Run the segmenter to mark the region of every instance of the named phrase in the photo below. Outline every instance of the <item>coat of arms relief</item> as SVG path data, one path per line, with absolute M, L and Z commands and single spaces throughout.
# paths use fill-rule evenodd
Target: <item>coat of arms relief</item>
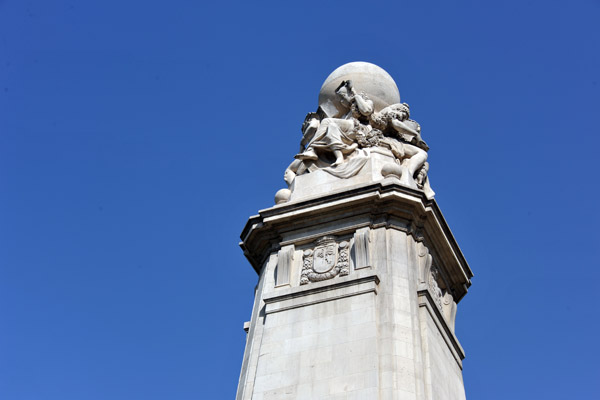
M 314 282 L 330 279 L 338 275 L 344 276 L 349 274 L 349 256 L 348 251 L 350 242 L 346 241 L 337 242 L 335 237 L 331 236 L 325 236 L 315 242 L 315 248 L 304 250 L 303 257 L 303 264 L 300 283 L 302 285 Z

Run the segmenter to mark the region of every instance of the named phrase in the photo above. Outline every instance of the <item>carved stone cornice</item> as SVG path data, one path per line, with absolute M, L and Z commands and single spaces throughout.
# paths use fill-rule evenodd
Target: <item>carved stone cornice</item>
M 473 275 L 440 210 L 435 199 L 428 199 L 423 192 L 402 186 L 394 179 L 386 179 L 376 183 L 360 185 L 324 196 L 293 202 L 284 203 L 261 211 L 249 219 L 242 232 L 240 245 L 256 272 L 260 273 L 269 254 L 284 245 L 291 244 L 302 245 L 316 240 L 325 235 L 344 235 L 366 226 L 373 228 L 382 227 L 404 231 L 417 241 L 424 242 L 436 257 L 438 265 L 444 272 L 449 281 L 451 292 L 457 302 L 465 295 L 471 283 L 470 279 Z M 294 232 L 304 232 L 296 236 Z

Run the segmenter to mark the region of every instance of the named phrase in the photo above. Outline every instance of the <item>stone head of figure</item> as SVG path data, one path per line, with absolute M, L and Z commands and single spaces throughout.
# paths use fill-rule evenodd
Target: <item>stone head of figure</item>
M 339 85 L 335 92 L 339 96 L 341 104 L 348 108 L 351 105 L 353 93 L 352 92 L 352 80 L 344 80 Z
M 408 104 L 404 103 L 399 103 L 388 106 L 381 112 L 386 116 L 387 120 L 396 119 L 403 121 L 410 117 L 410 110 Z
M 410 113 L 409 109 L 408 104 L 404 103 L 398 103 L 387 106 L 379 112 L 372 113 L 371 120 L 374 126 L 379 129 L 384 130 L 389 126 L 389 124 L 392 120 L 396 120 L 405 121 L 410 117 Z
M 306 116 L 301 128 L 302 133 L 305 133 L 307 129 L 311 124 L 315 120 L 320 121 L 320 119 L 321 119 L 319 114 L 315 112 L 311 112 L 306 115 Z

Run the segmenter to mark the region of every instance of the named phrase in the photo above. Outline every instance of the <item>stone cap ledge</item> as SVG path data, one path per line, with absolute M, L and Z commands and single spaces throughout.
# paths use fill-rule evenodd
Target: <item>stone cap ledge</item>
M 402 186 L 397 179 L 387 178 L 379 182 L 357 185 L 351 188 L 320 197 L 276 205 L 267 209 L 260 210 L 259 214 L 251 217 L 242 232 L 240 245 L 255 270 L 259 275 L 269 254 L 279 249 L 282 243 L 292 244 L 298 239 L 291 239 L 289 233 L 293 231 L 300 232 L 337 221 L 347 220 L 357 216 L 362 216 L 363 221 L 356 219 L 349 225 L 344 225 L 344 230 L 349 231 L 365 224 L 366 219 L 370 219 L 371 227 L 382 224 L 389 227 L 404 226 L 409 234 L 413 235 L 417 241 L 426 241 L 450 273 L 456 295 L 454 299 L 458 302 L 466 294 L 473 274 L 435 200 L 426 198 L 423 192 Z
M 376 273 L 369 271 L 362 272 L 332 280 L 311 283 L 298 287 L 281 289 L 277 289 L 272 293 L 265 295 L 262 299 L 266 305 L 264 313 L 268 314 L 325 302 L 372 292 L 377 295 L 377 286 L 380 280 Z

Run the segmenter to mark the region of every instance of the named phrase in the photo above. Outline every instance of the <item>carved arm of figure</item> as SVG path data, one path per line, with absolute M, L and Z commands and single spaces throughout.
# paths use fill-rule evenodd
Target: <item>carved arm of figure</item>
M 306 117 L 304 122 L 302 126 L 302 130 L 303 136 L 301 140 L 300 146 L 300 152 L 302 152 L 310 142 L 313 138 L 315 133 L 318 129 L 320 125 L 320 120 L 316 113 L 309 113 Z
M 410 119 L 404 120 L 392 119 L 390 124 L 399 134 L 402 139 L 424 150 L 424 151 L 428 151 L 429 147 L 423 140 L 421 136 L 421 132 L 420 125 L 415 121 Z
M 367 98 L 366 98 L 361 95 L 354 95 L 353 99 L 358 109 L 358 110 L 362 116 L 367 117 L 368 117 L 372 114 L 374 110 L 373 106 L 373 102 Z
M 390 121 L 392 126 L 398 133 L 412 136 L 420 140 L 420 133 L 411 127 L 409 125 L 398 119 L 395 118 Z
M 352 81 L 346 80 L 341 82 L 335 92 L 340 98 L 341 103 L 345 106 L 349 107 L 353 100 L 355 93 L 352 87 Z
M 358 113 L 364 117 L 368 117 L 374 112 L 373 103 L 367 96 L 362 93 L 358 94 L 353 87 L 351 80 L 347 80 L 342 82 L 336 90 L 336 92 L 341 98 L 342 104 L 351 108 L 355 108 Z

